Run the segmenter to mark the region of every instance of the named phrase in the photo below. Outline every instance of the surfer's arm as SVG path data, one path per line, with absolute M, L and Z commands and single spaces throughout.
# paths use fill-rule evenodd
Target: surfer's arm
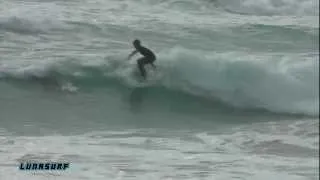
M 139 51 L 135 50 L 128 56 L 128 60 L 129 59 Z

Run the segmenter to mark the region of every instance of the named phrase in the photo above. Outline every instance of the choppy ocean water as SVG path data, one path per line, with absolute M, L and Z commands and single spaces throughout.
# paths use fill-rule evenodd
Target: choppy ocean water
M 0 179 L 167 179 L 319 179 L 319 50 L 319 2 L 314 0 L 264 0 L 223 0 L 138 0 L 134 1 L 124 0 L 68 1 L 0 0 Z M 138 37 L 144 45 L 152 49 L 157 54 L 156 71 L 148 67 L 149 82 L 142 86 L 131 77 L 136 68 L 135 60 L 128 61 L 127 56 L 133 49 L 131 42 Z M 66 172 L 32 172 L 18 171 L 19 161 L 36 160 L 67 161 L 72 164 Z

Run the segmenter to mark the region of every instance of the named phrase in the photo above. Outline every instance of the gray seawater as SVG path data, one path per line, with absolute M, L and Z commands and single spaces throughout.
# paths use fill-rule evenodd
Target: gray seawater
M 313 180 L 319 178 L 319 27 L 319 1 L 313 0 L 137 0 L 72 0 L 68 1 L 52 0 L 0 0 L 0 180 L 29 179 L 53 179 L 57 180 L 86 179 L 94 180 L 117 179 L 151 179 L 172 180 L 180 179 L 223 180 L 236 179 L 269 180 L 302 179 Z M 154 50 L 158 58 L 156 62 L 157 70 L 147 67 L 149 78 L 147 83 L 139 83 L 133 76 L 136 69 L 135 60 L 127 61 L 127 56 L 132 50 L 131 41 L 138 37 L 144 45 Z M 66 172 L 34 172 L 18 171 L 19 162 L 28 161 L 66 161 L 72 164 Z

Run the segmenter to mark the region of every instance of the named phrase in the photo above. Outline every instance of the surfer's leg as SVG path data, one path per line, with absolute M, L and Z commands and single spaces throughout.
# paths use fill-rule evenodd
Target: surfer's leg
M 156 65 L 155 67 L 154 63 L 156 59 L 155 57 L 151 57 L 149 61 L 150 65 L 155 69 L 156 69 Z
M 142 76 L 144 77 L 142 78 L 146 78 L 146 71 L 144 67 L 144 65 L 148 63 L 148 59 L 144 57 L 137 60 L 138 67 Z

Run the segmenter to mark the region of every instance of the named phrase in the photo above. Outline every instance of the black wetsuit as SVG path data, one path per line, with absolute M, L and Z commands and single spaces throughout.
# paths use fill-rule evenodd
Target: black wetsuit
M 140 54 L 144 56 L 145 57 L 140 58 L 137 60 L 138 64 L 138 67 L 140 71 L 142 76 L 145 78 L 146 78 L 146 72 L 144 68 L 144 65 L 148 64 L 152 64 L 150 65 L 154 66 L 153 63 L 156 59 L 156 57 L 154 53 L 149 49 L 145 47 L 141 46 L 137 46 L 139 47 L 136 47 L 136 49 Z

